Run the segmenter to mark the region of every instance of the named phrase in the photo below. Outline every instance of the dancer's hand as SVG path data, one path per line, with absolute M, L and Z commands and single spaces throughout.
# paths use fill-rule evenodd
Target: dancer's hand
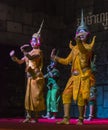
M 55 58 L 55 50 L 57 49 L 53 48 L 55 49 L 52 49 L 51 55 L 51 59 L 54 60 Z
M 15 55 L 15 51 L 13 50 L 9 53 L 10 57 L 14 57 Z
M 9 54 L 12 60 L 15 62 L 17 61 L 17 57 L 15 55 L 15 51 L 13 49 Z

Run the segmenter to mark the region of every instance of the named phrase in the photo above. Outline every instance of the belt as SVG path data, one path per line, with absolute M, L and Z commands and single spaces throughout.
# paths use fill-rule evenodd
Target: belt
M 72 71 L 72 76 L 78 76 L 80 74 L 79 70 L 76 70 Z M 85 68 L 84 69 L 83 67 L 82 72 L 87 72 L 85 71 L 91 68 L 87 67 Z

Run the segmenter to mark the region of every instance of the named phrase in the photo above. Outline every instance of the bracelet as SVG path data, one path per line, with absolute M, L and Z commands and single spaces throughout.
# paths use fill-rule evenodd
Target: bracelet
M 56 61 L 57 57 L 58 56 L 54 56 L 54 61 Z
M 18 58 L 17 60 L 17 57 L 12 57 L 12 60 L 15 62 L 17 62 Z

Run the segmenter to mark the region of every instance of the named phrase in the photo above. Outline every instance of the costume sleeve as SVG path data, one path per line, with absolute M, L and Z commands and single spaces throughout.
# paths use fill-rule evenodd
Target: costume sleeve
M 91 43 L 86 45 L 86 49 L 84 46 L 81 42 L 77 42 L 77 44 L 81 53 L 84 53 L 92 51 L 92 50 L 94 46 L 96 36 L 94 36 Z
M 20 59 L 15 56 L 13 58 L 12 56 L 12 60 L 17 63 L 20 64 L 24 63 L 25 61 L 25 57 L 24 57 Z
M 62 58 L 57 56 L 55 57 L 55 61 L 56 61 L 62 64 L 67 65 L 72 62 L 72 50 L 69 55 L 68 54 L 67 58 Z
M 92 49 L 94 47 L 96 36 L 94 36 L 91 43 L 90 44 L 90 48 Z

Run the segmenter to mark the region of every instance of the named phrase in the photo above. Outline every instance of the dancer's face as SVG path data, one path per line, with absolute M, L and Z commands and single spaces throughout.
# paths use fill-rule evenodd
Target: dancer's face
M 35 47 L 39 47 L 40 46 L 40 42 L 38 38 L 36 38 L 32 37 L 31 43 L 30 41 L 32 47 L 34 48 Z
M 81 29 L 78 33 L 77 35 L 76 33 L 76 37 L 80 37 L 81 41 L 85 41 L 87 37 L 88 33 L 89 32 L 87 32 L 83 29 Z

